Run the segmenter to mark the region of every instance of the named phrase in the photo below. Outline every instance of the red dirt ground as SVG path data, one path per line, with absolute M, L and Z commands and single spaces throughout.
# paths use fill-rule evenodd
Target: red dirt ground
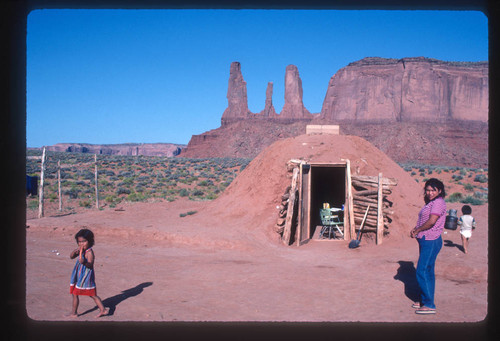
M 186 200 L 170 202 L 123 204 L 120 209 L 90 210 L 78 214 L 27 220 L 26 239 L 27 253 L 26 258 L 26 305 L 28 317 L 38 321 L 58 321 L 75 320 L 66 316 L 70 310 L 69 277 L 74 261 L 69 259 L 69 254 L 75 247 L 74 234 L 81 228 L 88 227 L 95 233 L 96 277 L 98 294 L 111 311 L 110 316 L 102 317 L 98 321 L 254 321 L 328 322 L 347 321 L 380 322 L 480 322 L 487 316 L 488 234 L 488 205 L 472 206 L 478 227 L 470 240 L 469 255 L 462 252 L 459 232 L 448 230 L 443 235 L 444 245 L 436 264 L 436 293 L 437 315 L 417 316 L 411 306 L 415 293 L 414 266 L 418 258 L 417 242 L 408 236 L 422 202 L 422 186 L 385 155 L 361 138 L 341 136 L 302 136 L 277 142 L 257 156 L 218 199 L 211 202 L 197 202 Z M 284 190 L 290 181 L 286 173 L 286 161 L 292 158 L 334 162 L 342 158 L 350 159 L 353 173 L 393 177 L 399 180 L 391 197 L 395 203 L 391 234 L 378 246 L 364 238 L 359 248 L 351 250 L 347 246 L 349 241 L 312 241 L 302 246 L 284 246 L 272 229 L 277 217 L 276 207 Z M 92 300 L 82 297 L 77 321 L 94 320 L 98 312 Z M 179 215 L 189 211 L 198 212 L 185 218 Z M 459 211 L 462 203 L 447 205 Z

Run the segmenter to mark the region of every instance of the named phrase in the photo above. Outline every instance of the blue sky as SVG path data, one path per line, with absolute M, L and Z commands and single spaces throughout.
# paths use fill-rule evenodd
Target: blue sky
M 483 13 L 472 11 L 433 11 L 243 10 L 63 10 L 45 9 L 32 11 L 27 19 L 27 147 L 39 147 L 68 142 L 100 144 L 161 142 L 187 144 L 192 136 L 219 127 L 222 114 L 227 106 L 227 88 L 231 61 L 240 61 L 243 77 L 247 84 L 248 105 L 251 112 L 260 112 L 264 107 L 267 82 L 274 82 L 273 103 L 278 114 L 284 105 L 284 81 L 286 65 L 297 65 L 302 80 L 304 105 L 312 113 L 320 112 L 330 77 L 348 64 L 366 57 L 398 58 L 423 56 L 448 61 L 488 61 L 488 19 Z

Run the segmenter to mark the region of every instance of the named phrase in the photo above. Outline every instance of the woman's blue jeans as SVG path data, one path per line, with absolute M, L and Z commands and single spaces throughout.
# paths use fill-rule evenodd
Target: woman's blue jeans
M 435 309 L 434 299 L 435 287 L 435 263 L 437 256 L 441 249 L 443 244 L 441 236 L 435 240 L 425 240 L 425 236 L 417 240 L 419 244 L 419 257 L 416 270 L 417 281 L 421 290 L 421 304 L 426 307 Z

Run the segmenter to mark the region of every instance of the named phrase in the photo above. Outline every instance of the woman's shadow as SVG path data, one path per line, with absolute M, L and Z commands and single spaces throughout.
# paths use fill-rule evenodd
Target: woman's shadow
M 154 284 L 151 282 L 144 282 L 130 289 L 125 290 L 118 294 L 114 296 L 107 298 L 102 301 L 104 306 L 105 307 L 109 308 L 108 317 L 114 314 L 117 305 L 123 301 L 131 297 L 136 296 L 142 293 L 143 289 Z M 84 315 L 98 309 L 97 306 L 84 312 L 78 315 Z
M 416 270 L 413 262 L 407 261 L 398 261 L 400 266 L 397 271 L 397 273 L 393 278 L 400 281 L 404 283 L 404 292 L 407 297 L 414 302 L 418 302 L 420 299 L 420 288 L 416 279 Z

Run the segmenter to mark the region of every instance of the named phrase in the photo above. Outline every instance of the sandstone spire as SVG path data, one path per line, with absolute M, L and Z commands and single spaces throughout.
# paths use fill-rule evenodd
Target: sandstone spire
M 298 119 L 311 118 L 310 112 L 304 107 L 303 102 L 303 95 L 302 84 L 301 80 L 299 76 L 298 68 L 294 65 L 289 65 L 286 67 L 285 82 L 285 102 L 282 110 L 280 114 L 280 118 L 285 119 Z
M 270 117 L 270 118 L 274 118 L 277 114 L 274 107 L 272 102 L 273 88 L 273 82 L 268 82 L 266 93 L 265 108 L 260 113 L 262 116 L 267 118 Z
M 248 114 L 250 113 L 248 108 L 247 95 L 246 83 L 243 78 L 241 71 L 241 66 L 239 62 L 232 62 L 230 68 L 230 74 L 227 93 L 228 105 L 222 116 L 221 122 L 223 124 L 234 119 L 243 119 L 247 118 Z

